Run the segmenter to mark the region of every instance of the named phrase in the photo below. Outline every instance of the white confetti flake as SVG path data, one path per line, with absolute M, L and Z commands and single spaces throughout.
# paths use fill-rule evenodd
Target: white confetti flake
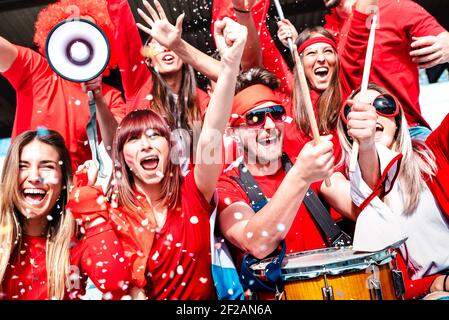
M 180 265 L 178 265 L 176 271 L 179 275 L 183 274 L 184 271 L 182 266 Z
M 277 225 L 277 229 L 280 233 L 281 232 L 285 231 L 286 228 L 284 224 L 280 223 Z
M 54 218 L 50 215 L 47 215 L 46 217 L 48 221 L 52 221 L 53 219 Z
M 153 262 L 154 261 L 157 260 L 159 256 L 159 252 L 157 250 L 152 257 Z
M 203 277 L 202 277 L 199 279 L 202 284 L 203 284 L 207 283 L 208 279 L 209 278 Z
M 253 233 L 252 232 L 248 232 L 247 234 L 247 238 L 250 239 L 253 237 Z
M 76 106 L 80 106 L 81 105 L 81 101 L 77 99 L 77 100 L 74 101 L 74 103 Z
M 263 237 L 267 237 L 268 236 L 268 232 L 264 230 L 264 232 L 263 230 L 261 234 Z
M 198 217 L 194 216 L 193 215 L 190 219 L 190 223 L 195 224 L 197 224 L 199 221 Z
M 243 218 L 243 214 L 240 212 L 235 212 L 234 214 L 234 218 L 237 220 L 241 220 Z
M 228 291 L 227 291 L 229 295 L 233 295 L 234 292 L 233 289 L 228 289 Z
M 141 222 L 142 226 L 147 226 L 149 223 L 149 219 L 147 218 L 145 219 Z

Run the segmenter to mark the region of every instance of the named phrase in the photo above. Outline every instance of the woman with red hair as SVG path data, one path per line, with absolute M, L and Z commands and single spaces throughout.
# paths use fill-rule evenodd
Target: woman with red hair
M 100 188 L 85 187 L 74 188 L 71 194 L 71 203 L 76 203 L 76 210 L 69 204 L 74 214 L 109 217 L 115 225 L 126 254 L 130 258 L 133 287 L 131 293 L 134 298 L 165 299 L 212 299 L 216 297 L 211 270 L 211 263 L 209 220 L 213 210 L 215 188 L 222 169 L 222 136 L 229 118 L 240 61 L 247 35 L 246 29 L 228 18 L 216 23 L 217 43 L 221 56 L 221 70 L 197 144 L 195 166 L 183 177 L 178 163 L 179 159 L 174 150 L 176 140 L 166 120 L 160 115 L 149 109 L 135 110 L 126 115 L 116 133 L 113 155 L 115 165 L 114 182 L 110 187 L 107 208 L 100 210 L 91 210 L 97 206 L 97 198 L 103 194 Z
M 50 30 L 59 23 L 71 17 L 77 17 L 91 21 L 97 24 L 110 40 L 113 33 L 112 24 L 108 17 L 105 0 L 61 0 L 44 8 L 39 14 L 35 26 L 36 30 L 34 40 L 41 54 L 30 49 L 13 44 L 0 36 L 0 73 L 15 87 L 17 98 L 16 115 L 12 134 L 12 138 L 27 130 L 43 127 L 57 131 L 63 136 L 72 158 L 74 168 L 92 158 L 87 141 L 86 126 L 90 116 L 87 91 L 92 90 L 97 108 L 97 118 L 100 132 L 106 148 L 112 144 L 113 134 L 119 121 L 125 115 L 125 107 L 119 91 L 102 83 L 102 76 L 88 82 L 80 84 L 63 79 L 52 71 L 45 57 L 45 43 Z M 113 48 L 109 66 L 113 66 L 115 61 Z

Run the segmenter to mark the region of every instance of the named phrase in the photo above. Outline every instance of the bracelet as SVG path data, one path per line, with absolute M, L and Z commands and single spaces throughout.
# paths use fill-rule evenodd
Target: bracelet
M 449 273 L 445 275 L 443 283 L 443 290 L 445 291 L 449 291 L 449 290 L 446 286 L 446 282 L 448 281 L 446 281 L 449 276 Z
M 245 10 L 239 9 L 235 7 L 234 6 L 234 10 L 237 12 L 242 13 L 250 13 L 250 10 Z

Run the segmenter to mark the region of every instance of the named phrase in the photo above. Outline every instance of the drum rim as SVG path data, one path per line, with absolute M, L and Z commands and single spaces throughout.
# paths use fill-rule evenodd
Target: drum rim
M 288 262 L 288 258 L 309 255 L 316 253 L 321 253 L 330 251 L 334 252 L 341 249 L 348 250 L 352 250 L 352 246 L 338 248 L 332 247 L 287 254 L 283 262 L 281 272 L 282 280 L 287 281 L 312 279 L 324 275 L 338 275 L 344 273 L 350 273 L 360 271 L 366 269 L 372 265 L 383 265 L 390 262 L 394 257 L 394 253 L 388 248 L 374 252 L 367 252 L 362 256 L 350 258 L 347 260 L 339 262 L 343 265 L 328 268 L 331 263 L 322 264 L 318 264 L 306 267 L 290 267 L 287 271 L 284 267 Z M 257 265 L 271 261 L 272 259 L 268 258 L 260 261 L 260 262 L 250 267 L 255 275 L 258 277 L 266 279 L 265 272 L 265 267 L 257 270 L 253 269 Z

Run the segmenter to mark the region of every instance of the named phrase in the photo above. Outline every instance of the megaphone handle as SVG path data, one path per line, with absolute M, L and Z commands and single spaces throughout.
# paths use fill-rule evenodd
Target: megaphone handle
M 103 172 L 104 165 L 101 158 L 98 152 L 98 138 L 97 134 L 96 115 L 96 105 L 93 93 L 90 89 L 87 93 L 89 98 L 89 103 L 90 117 L 86 128 L 86 132 L 88 137 L 88 141 L 91 151 L 92 155 L 92 159 L 96 164 L 98 168 L 99 172 L 99 177 L 104 178 L 107 176 Z

